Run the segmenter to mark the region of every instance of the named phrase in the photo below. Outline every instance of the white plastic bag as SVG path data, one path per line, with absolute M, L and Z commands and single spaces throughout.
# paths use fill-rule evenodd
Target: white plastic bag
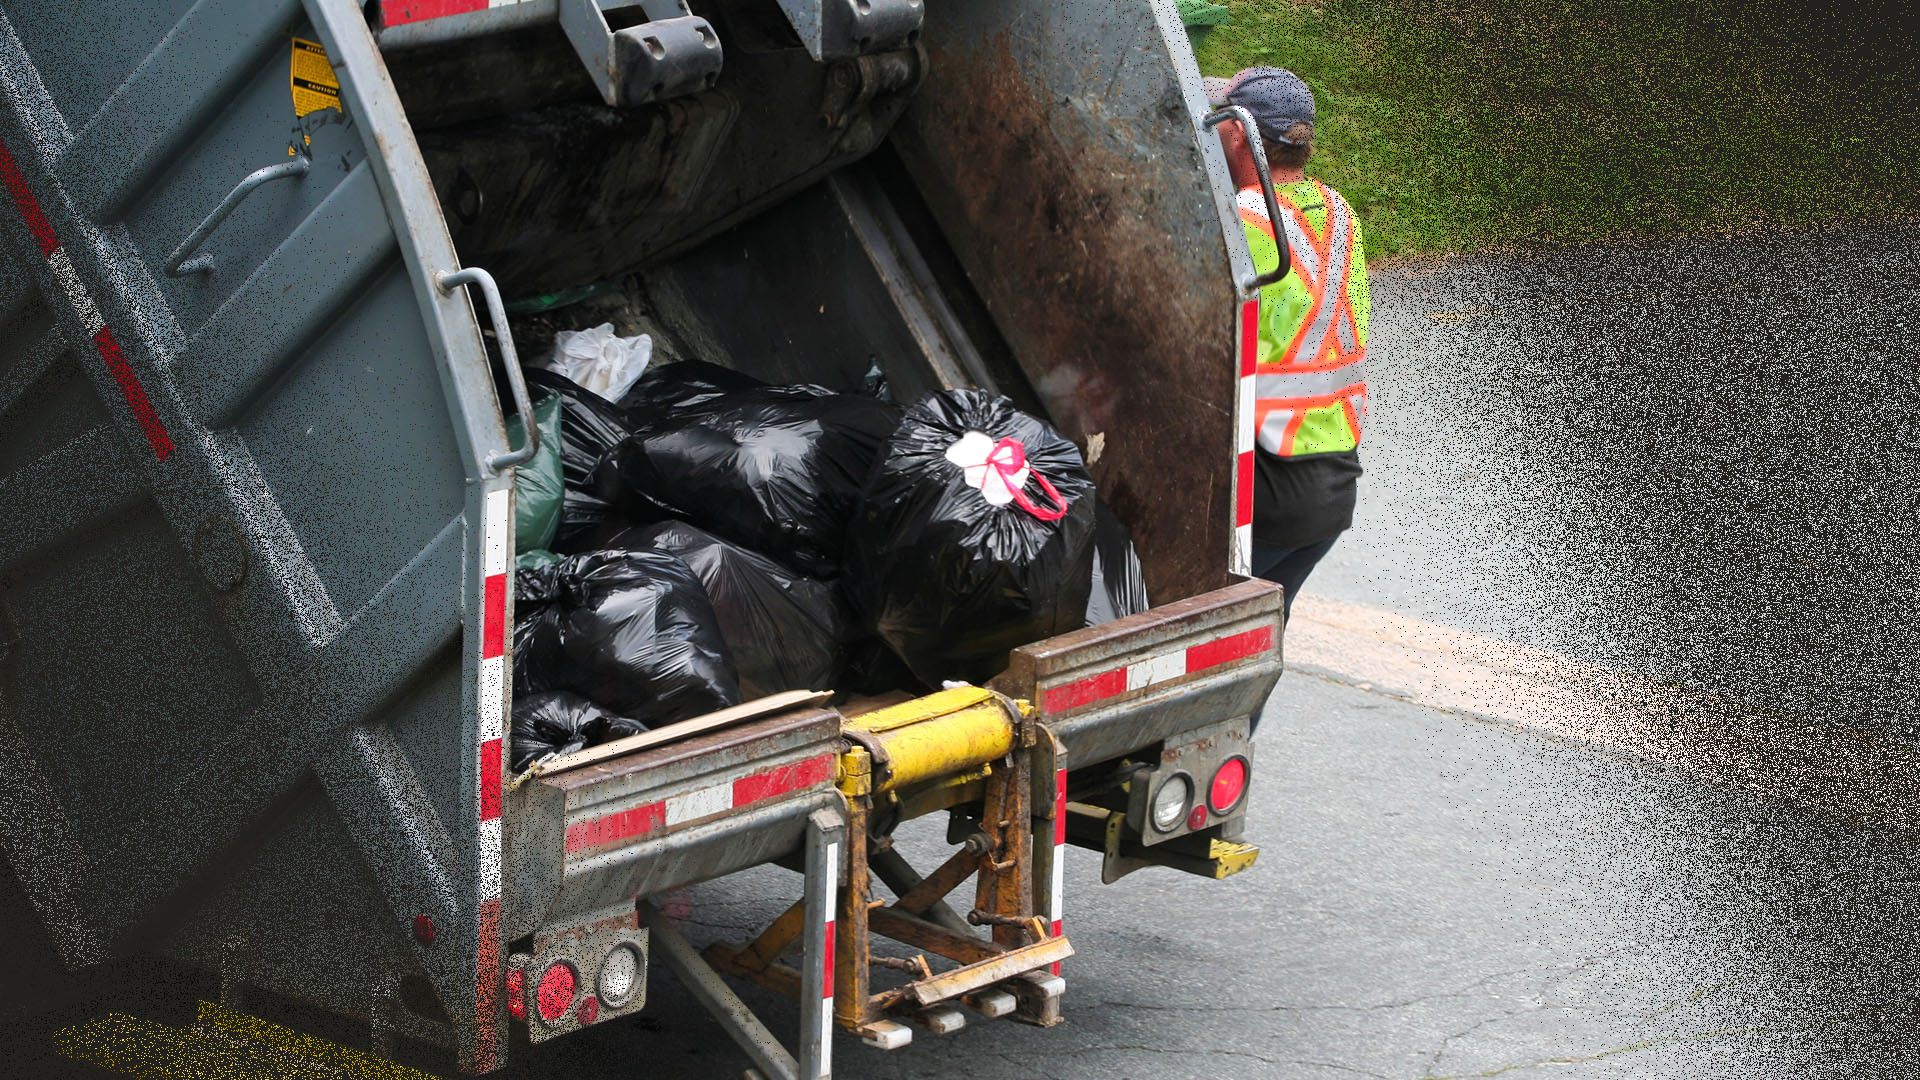
M 626 339 L 616 334 L 611 322 L 581 331 L 560 331 L 555 335 L 553 352 L 544 366 L 609 401 L 617 401 L 644 372 L 651 358 L 652 340 L 646 333 Z

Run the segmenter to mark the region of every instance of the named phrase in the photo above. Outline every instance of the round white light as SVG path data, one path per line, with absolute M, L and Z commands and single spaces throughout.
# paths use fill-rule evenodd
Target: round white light
M 1150 815 L 1153 827 L 1159 832 L 1169 832 L 1177 828 L 1184 819 L 1193 797 L 1193 786 L 1191 780 L 1183 773 L 1175 773 L 1164 780 L 1153 794 Z
M 610 951 L 601 966 L 598 978 L 599 997 L 609 1006 L 616 1007 L 623 1005 L 632 994 L 636 984 L 639 971 L 639 959 L 637 951 L 629 944 L 620 944 Z

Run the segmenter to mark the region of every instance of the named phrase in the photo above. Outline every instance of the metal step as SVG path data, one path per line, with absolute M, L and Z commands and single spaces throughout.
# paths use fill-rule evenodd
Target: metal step
M 203 1001 L 196 1024 L 177 1028 L 122 1013 L 111 1013 L 56 1032 L 54 1042 L 62 1056 L 122 1074 L 157 1080 L 201 1080 L 207 1076 L 229 1080 L 435 1080 L 429 1075 Z

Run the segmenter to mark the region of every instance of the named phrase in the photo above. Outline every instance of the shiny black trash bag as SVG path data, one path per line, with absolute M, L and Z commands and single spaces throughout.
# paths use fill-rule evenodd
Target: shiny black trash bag
M 526 378 L 534 397 L 539 398 L 553 392 L 561 397 L 561 466 L 564 489 L 560 522 L 551 546 L 561 553 L 582 550 L 582 538 L 607 520 L 609 502 L 593 489 L 595 471 L 603 456 L 632 432 L 624 409 L 561 375 L 544 369 L 528 368 Z
M 911 408 L 885 445 L 864 489 L 860 511 L 848 534 L 848 584 L 864 618 L 920 680 L 935 687 L 945 680 L 985 681 L 1003 668 L 1010 649 L 1083 626 L 1089 597 L 1094 526 L 1094 485 L 1077 448 L 1044 423 L 991 392 L 966 389 L 935 394 Z
M 859 395 L 831 394 L 817 387 L 765 387 L 731 393 L 645 424 L 606 459 L 619 480 L 618 511 L 636 522 L 681 520 L 754 551 L 767 554 L 807 576 L 831 579 L 839 574 L 846 529 L 880 445 L 900 419 L 899 407 Z
M 516 618 L 513 665 L 515 694 L 569 690 L 651 729 L 733 705 L 741 700 L 736 672 L 707 593 L 689 567 L 676 557 L 659 551 L 597 551 L 571 556 L 550 565 L 516 570 Z
M 847 621 L 835 589 L 823 582 L 802 576 L 768 558 L 680 521 L 631 527 L 601 538 L 598 543 L 606 548 L 651 549 L 671 553 L 687 564 L 705 587 L 734 660 L 743 696 L 750 699 L 792 689 L 835 689 L 840 672 Z
M 636 721 L 610 713 L 580 695 L 565 691 L 550 691 L 517 696 L 513 704 L 511 726 L 511 763 L 514 774 L 522 773 L 545 756 L 571 754 L 587 747 L 647 730 Z
M 726 394 L 767 385 L 747 374 L 699 360 L 682 360 L 670 363 L 656 363 L 621 396 L 619 404 L 634 424 L 643 424 L 678 411 L 700 406 Z
M 1096 498 L 1091 586 L 1085 621 L 1085 626 L 1094 626 L 1149 609 L 1143 570 L 1127 528 L 1103 501 Z

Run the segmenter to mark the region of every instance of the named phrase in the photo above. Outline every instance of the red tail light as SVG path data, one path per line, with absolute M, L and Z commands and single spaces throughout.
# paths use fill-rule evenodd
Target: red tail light
M 1214 775 L 1208 792 L 1208 804 L 1216 814 L 1223 814 L 1238 804 L 1244 794 L 1248 778 L 1248 764 L 1245 758 L 1234 756 L 1221 765 Z
M 555 963 L 547 968 L 540 978 L 536 994 L 536 1004 L 542 1019 L 554 1024 L 564 1017 L 573 1003 L 578 981 L 573 969 L 565 963 Z

